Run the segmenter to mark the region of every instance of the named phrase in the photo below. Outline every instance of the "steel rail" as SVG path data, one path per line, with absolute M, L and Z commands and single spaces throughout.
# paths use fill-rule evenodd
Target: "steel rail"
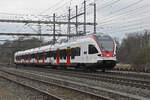
M 60 85 L 53 83 L 51 83 L 45 80 L 40 80 L 30 76 L 26 76 L 27 74 L 20 72 L 16 71 L 14 74 L 14 71 L 11 70 L 11 72 L 5 69 L 4 71 L 4 69 L 0 69 L 0 71 L 4 72 L 5 73 L 9 74 L 13 76 L 14 75 L 18 77 L 26 78 L 32 80 L 44 83 L 44 84 L 48 84 L 57 85 L 58 87 L 62 87 L 62 88 L 71 90 L 76 91 L 80 93 L 82 93 L 88 95 L 92 97 L 97 98 L 96 100 L 112 100 L 110 98 L 99 95 L 92 93 L 80 90 L 66 86 Z M 37 77 L 41 77 L 40 74 L 39 76 L 35 76 Z M 36 75 L 32 73 L 31 73 L 29 74 Z M 3 76 L 3 77 L 8 78 L 8 77 Z M 45 77 L 47 76 L 43 76 L 43 78 Z M 24 74 L 26 75 L 23 75 Z M 57 83 L 57 80 L 56 81 Z
M 36 68 L 38 69 L 35 71 L 42 72 L 50 71 L 46 73 L 52 72 L 50 73 L 55 73 L 68 76 L 68 75 L 71 76 L 75 77 L 88 79 L 98 81 L 110 82 L 114 84 L 120 84 L 122 85 L 134 87 L 144 89 L 149 89 L 150 91 L 150 81 L 139 78 L 129 76 L 125 76 L 126 74 L 124 75 L 123 73 L 122 77 L 120 72 L 120 74 L 110 73 L 96 73 L 98 74 L 92 73 L 88 73 L 78 72 L 72 71 L 68 70 L 70 71 L 60 70 L 62 71 L 58 70 L 50 69 Z M 32 68 L 31 69 L 32 71 Z

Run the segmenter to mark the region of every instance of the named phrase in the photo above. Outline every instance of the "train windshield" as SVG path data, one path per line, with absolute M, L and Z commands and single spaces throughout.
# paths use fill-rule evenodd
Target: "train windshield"
M 108 35 L 102 36 L 95 35 L 96 40 L 97 40 L 99 45 L 101 49 L 101 51 L 112 52 L 114 48 L 114 43 L 113 39 L 109 36 Z

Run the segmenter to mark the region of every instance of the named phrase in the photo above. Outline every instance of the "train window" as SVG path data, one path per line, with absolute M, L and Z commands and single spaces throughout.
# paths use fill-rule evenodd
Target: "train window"
M 42 53 L 39 53 L 38 56 L 39 56 L 39 60 L 41 60 L 43 56 L 42 57 Z
M 81 51 L 80 47 L 77 47 L 76 50 L 76 56 L 80 56 L 80 51 Z
M 48 52 L 50 53 L 50 57 L 53 57 L 54 55 L 53 51 Z
M 28 60 L 32 59 L 31 58 L 31 55 L 28 55 Z
M 27 56 L 25 54 L 24 58 L 27 59 Z
M 49 58 L 48 57 L 48 52 L 45 52 L 44 55 L 45 59 Z
M 89 54 L 93 54 L 98 53 L 98 51 L 94 45 L 89 45 L 88 48 L 88 52 Z
M 18 56 L 16 56 L 16 60 L 18 60 Z
M 24 60 L 26 60 L 26 55 L 24 55 Z
M 63 59 L 66 59 L 67 53 L 66 49 L 62 49 L 64 50 L 61 50 L 61 54 Z
M 95 38 L 96 38 L 101 49 L 101 51 L 103 51 L 110 52 L 114 50 L 114 43 L 113 39 L 109 36 L 108 35 L 102 36 L 97 36 L 96 34 Z
M 51 51 L 48 51 L 47 53 L 47 57 L 51 57 Z
M 56 58 L 56 51 L 53 51 L 53 56 L 55 60 Z
M 40 53 L 38 55 L 40 61 L 42 57 L 42 54 Z
M 27 60 L 31 59 L 30 58 L 30 55 L 27 55 Z
M 51 51 L 50 56 L 51 57 L 55 56 L 54 55 L 54 51 Z
M 49 51 L 48 53 L 48 57 L 53 57 L 53 51 Z
M 71 48 L 71 59 L 75 59 L 76 53 L 76 48 Z
M 40 52 L 39 57 L 40 60 L 43 59 L 43 54 L 41 53 Z
M 56 57 L 60 57 L 60 51 L 59 48 L 56 52 Z
M 40 53 L 39 56 L 40 56 L 40 60 L 43 59 L 43 53 Z
M 24 54 L 23 56 L 22 54 L 22 59 L 25 60 Z
M 64 58 L 63 57 L 63 50 L 60 50 L 60 59 Z
M 34 54 L 34 58 L 37 59 L 38 54 Z
M 32 60 L 34 58 L 34 54 L 32 54 L 31 57 Z

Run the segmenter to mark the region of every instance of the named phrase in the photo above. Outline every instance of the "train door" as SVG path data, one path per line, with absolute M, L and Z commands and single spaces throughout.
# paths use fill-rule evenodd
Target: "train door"
M 84 44 L 82 43 L 81 55 L 82 55 L 80 59 L 81 64 L 82 63 L 86 63 L 88 58 L 87 51 L 87 46 L 85 42 Z
M 49 60 L 49 64 L 53 64 L 53 62 L 52 57 L 53 55 L 52 51 L 49 51 L 48 54 Z
M 18 56 L 16 56 L 16 62 L 18 65 Z
M 28 55 L 28 64 L 30 64 L 30 55 Z
M 36 54 L 37 58 L 37 64 L 39 64 L 39 54 Z
M 58 66 L 60 63 L 60 51 L 61 50 L 57 49 L 56 54 L 57 55 L 56 58 L 56 65 Z
M 88 47 L 88 54 L 91 59 L 90 58 L 90 62 L 92 62 L 92 63 L 96 61 L 97 61 L 97 56 L 98 50 L 95 45 L 91 44 L 89 44 Z
M 35 62 L 36 56 L 35 54 L 32 54 L 30 59 L 32 60 L 29 62 L 35 64 L 36 60 Z
M 69 48 L 67 48 L 67 66 L 70 66 L 70 62 L 71 62 L 70 60 L 71 56 L 70 58 L 71 54 L 71 49 Z
M 27 64 L 27 63 L 26 59 L 27 61 L 26 57 L 27 57 L 25 54 L 25 64 Z
M 46 56 L 44 52 L 43 55 L 43 59 L 42 63 L 45 64 L 45 56 Z
M 21 56 L 19 56 L 19 64 L 21 64 Z

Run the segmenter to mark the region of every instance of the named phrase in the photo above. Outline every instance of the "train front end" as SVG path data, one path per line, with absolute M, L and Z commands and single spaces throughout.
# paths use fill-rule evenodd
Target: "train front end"
M 100 68 L 99 67 L 105 70 L 105 69 L 108 70 L 113 69 L 116 64 L 116 44 L 115 42 L 110 36 L 106 35 L 100 36 L 102 35 L 94 35 L 96 41 L 100 51 L 98 55 L 97 54 L 98 58 L 97 62 L 98 66 L 96 67 Z

